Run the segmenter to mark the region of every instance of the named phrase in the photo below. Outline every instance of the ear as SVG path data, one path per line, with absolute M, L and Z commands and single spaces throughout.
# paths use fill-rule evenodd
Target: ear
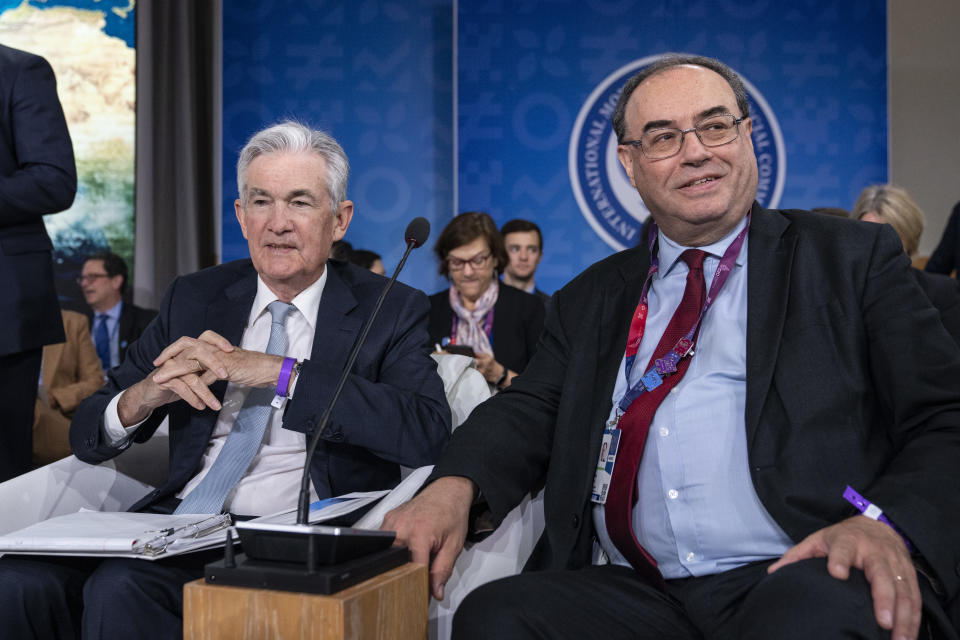
M 617 149 L 618 159 L 625 171 L 629 179 L 631 185 L 635 188 L 637 186 L 634 179 L 633 166 L 634 157 L 632 148 L 628 145 L 620 145 Z
M 743 135 L 747 141 L 751 149 L 753 149 L 752 134 L 752 119 L 748 117 L 743 120 L 740 125 L 742 129 L 741 135 Z
M 241 202 L 238 198 L 235 202 L 235 213 L 242 232 L 243 237 L 247 240 L 247 233 L 245 225 L 245 221 L 244 216 L 245 214 L 241 205 Z
M 110 278 L 110 282 L 111 288 L 115 291 L 119 293 L 122 288 L 124 279 L 122 275 L 117 275 Z
M 339 205 L 337 210 L 334 215 L 333 241 L 341 240 L 345 235 L 353 216 L 354 204 L 351 200 L 345 200 Z

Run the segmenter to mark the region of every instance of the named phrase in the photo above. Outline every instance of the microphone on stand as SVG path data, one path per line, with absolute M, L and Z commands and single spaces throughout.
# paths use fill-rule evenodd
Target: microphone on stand
M 330 401 L 316 425 L 308 443 L 298 502 L 296 525 L 267 524 L 259 525 L 254 522 L 238 522 L 236 526 L 245 553 L 206 566 L 206 582 L 243 586 L 318 593 L 332 593 L 408 561 L 408 551 L 402 547 L 390 547 L 395 537 L 394 533 L 309 524 L 310 468 L 315 451 L 347 379 L 386 296 L 396 280 L 411 251 L 423 245 L 429 236 L 430 224 L 424 217 L 417 217 L 409 223 L 404 233 L 406 249 L 392 276 L 385 286 L 361 331 L 346 361 Z M 318 571 L 317 564 L 328 565 Z
M 298 504 L 297 523 L 303 525 L 308 524 L 308 517 L 310 494 L 310 465 L 321 435 L 327 424 L 344 385 L 363 344 L 388 292 L 392 287 L 412 250 L 423 245 L 429 236 L 430 224 L 424 217 L 417 217 L 408 224 L 404 234 L 407 247 L 393 274 L 379 297 L 373 310 L 348 357 L 331 400 L 316 426 L 306 449 L 306 460 L 302 477 Z

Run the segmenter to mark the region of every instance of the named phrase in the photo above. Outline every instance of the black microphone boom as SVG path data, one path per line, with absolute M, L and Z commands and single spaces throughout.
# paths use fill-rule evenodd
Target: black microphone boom
M 429 221 L 422 217 L 417 217 L 408 224 L 404 235 L 407 247 L 392 276 L 380 295 L 372 312 L 362 330 L 349 355 L 333 395 L 311 437 L 307 449 L 298 505 L 297 524 L 308 524 L 310 477 L 310 467 L 314 453 L 323 431 L 328 423 L 334 407 L 362 346 L 387 294 L 392 287 L 412 250 L 422 245 L 428 239 L 430 228 Z

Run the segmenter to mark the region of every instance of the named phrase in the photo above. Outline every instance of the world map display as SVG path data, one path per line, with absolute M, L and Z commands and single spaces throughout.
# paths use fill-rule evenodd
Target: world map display
M 78 192 L 73 205 L 68 211 L 44 217 L 54 247 L 54 258 L 62 307 L 83 306 L 75 281 L 86 255 L 108 249 L 123 257 L 133 268 L 135 147 L 135 0 L 19 0 L 15 2 L 0 0 L 0 43 L 43 56 L 53 67 L 75 154 L 78 176 Z

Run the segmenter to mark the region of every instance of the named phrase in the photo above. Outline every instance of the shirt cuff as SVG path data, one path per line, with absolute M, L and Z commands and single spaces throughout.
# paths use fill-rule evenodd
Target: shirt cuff
M 117 448 L 124 448 L 129 445 L 129 442 L 132 435 L 149 417 L 135 424 L 128 427 L 123 426 L 118 413 L 118 404 L 120 399 L 125 391 L 116 395 L 109 403 L 104 413 L 102 423 L 102 428 L 103 434 L 110 446 Z

